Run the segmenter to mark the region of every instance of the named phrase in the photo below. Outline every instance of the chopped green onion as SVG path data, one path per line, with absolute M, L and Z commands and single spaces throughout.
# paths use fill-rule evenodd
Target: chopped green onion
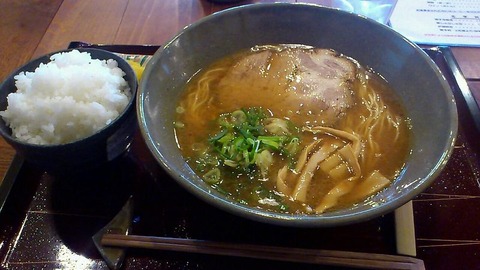
M 237 164 L 236 162 L 232 160 L 226 159 L 225 161 L 224 159 L 224 164 L 230 167 L 234 168 L 238 166 L 238 162 Z
M 235 111 L 231 113 L 223 114 L 217 119 L 221 130 L 209 139 L 211 149 L 219 155 L 225 166 L 233 168 L 240 168 L 249 171 L 251 170 L 250 166 L 257 166 L 256 161 L 259 153 L 265 150 L 291 153 L 293 149 L 285 149 L 286 145 L 293 148 L 293 142 L 298 143 L 298 138 L 296 142 L 293 135 L 277 135 L 268 133 L 262 122 L 267 119 L 267 114 L 260 108 L 250 108 Z M 288 134 L 294 133 L 295 127 Z
M 221 178 L 220 177 L 220 170 L 217 168 L 215 168 L 206 173 L 203 178 L 205 182 L 209 183 L 210 184 L 215 184 L 219 182 Z

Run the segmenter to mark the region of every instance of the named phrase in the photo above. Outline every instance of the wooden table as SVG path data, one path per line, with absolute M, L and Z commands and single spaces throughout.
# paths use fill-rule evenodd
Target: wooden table
M 112 44 L 151 44 L 158 45 L 163 44 L 185 26 L 213 12 L 234 6 L 234 4 L 226 5 L 214 4 L 205 0 L 84 0 L 80 1 L 72 0 L 42 0 L 32 1 L 10 0 L 0 0 L 0 81 L 15 69 L 30 59 L 54 51 L 66 48 L 71 41 L 86 41 L 91 43 Z M 471 89 L 474 96 L 480 99 L 480 48 L 465 48 L 457 47 L 452 50 Z M 460 254 L 462 249 L 467 246 L 477 250 L 473 253 L 468 253 L 468 256 L 480 256 L 480 243 L 477 236 L 463 236 L 452 236 L 452 239 L 437 239 L 439 244 L 455 250 L 453 254 Z M 0 176 L 4 176 L 10 165 L 15 151 L 0 138 Z M 428 249 L 435 237 L 444 237 L 440 235 L 417 236 L 417 241 L 419 245 L 420 257 L 430 253 Z M 329 5 L 332 1 L 324 0 L 302 1 Z M 272 0 L 256 1 L 243 1 L 236 5 L 261 2 L 279 2 Z M 422 243 L 428 243 L 423 245 L 426 250 L 421 251 Z M 280 2 L 298 2 L 293 0 Z M 445 207 L 440 204 L 433 207 Z M 456 221 L 469 223 L 469 220 L 460 221 Z M 420 198 L 419 203 L 426 201 Z M 480 261 L 477 257 L 474 261 Z M 470 259 L 466 258 L 464 263 Z

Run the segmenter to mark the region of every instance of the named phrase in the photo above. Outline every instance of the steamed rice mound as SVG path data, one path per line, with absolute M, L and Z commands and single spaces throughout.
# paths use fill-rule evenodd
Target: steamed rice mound
M 123 77 L 125 73 L 118 67 L 118 63 L 114 59 L 104 60 L 92 59 L 89 53 L 74 50 L 70 52 L 59 53 L 52 56 L 49 63 L 40 65 L 34 72 L 22 72 L 14 77 L 17 91 L 8 95 L 8 108 L 4 111 L 0 111 L 0 115 L 12 130 L 12 135 L 19 140 L 34 144 L 48 145 L 69 143 L 89 136 L 111 123 L 126 107 L 131 97 L 130 89 Z

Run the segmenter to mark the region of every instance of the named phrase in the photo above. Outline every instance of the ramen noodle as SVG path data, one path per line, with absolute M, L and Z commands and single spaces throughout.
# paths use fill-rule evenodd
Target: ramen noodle
M 362 66 L 355 60 L 330 49 L 315 48 L 301 45 L 264 45 L 251 48 L 220 59 L 191 78 L 178 105 L 175 126 L 178 145 L 191 168 L 214 189 L 231 199 L 250 206 L 279 212 L 317 214 L 350 207 L 369 198 L 386 187 L 401 173 L 410 149 L 410 127 L 402 105 L 386 81 L 373 71 Z

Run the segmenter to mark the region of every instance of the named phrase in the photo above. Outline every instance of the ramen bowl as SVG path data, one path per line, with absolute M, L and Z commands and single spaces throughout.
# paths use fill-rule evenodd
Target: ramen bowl
M 138 83 L 135 73 L 128 63 L 115 53 L 98 49 L 80 48 L 76 51 L 90 54 L 91 59 L 107 60 L 114 59 L 123 73 L 123 77 L 130 90 L 130 97 L 124 109 L 119 111 L 119 115 L 91 134 L 65 143 L 41 144 L 20 139 L 14 135 L 11 126 L 7 124 L 4 118 L 0 116 L 0 135 L 15 149 L 17 154 L 35 167 L 56 174 L 73 174 L 97 167 L 120 156 L 129 146 L 138 125 L 135 111 L 136 97 Z M 51 62 L 51 56 L 60 53 L 72 52 L 72 48 L 47 54 L 26 63 L 8 76 L 0 86 L 0 111 L 4 111 L 10 106 L 7 97 L 12 93 L 17 92 L 17 74 L 25 72 L 30 73 L 37 72 L 39 66 Z M 75 122 L 70 118 L 64 120 L 64 116 L 73 114 L 65 111 L 64 107 L 77 108 L 70 102 L 68 107 L 61 104 L 57 106 L 47 106 L 51 111 L 59 110 L 58 107 L 63 108 L 63 113 L 58 117 L 52 117 L 48 110 L 35 110 L 28 108 L 25 113 L 34 113 L 35 120 L 54 119 L 50 122 Z M 51 92 L 59 89 L 58 85 L 50 82 L 57 80 L 51 76 L 43 76 L 43 85 L 53 85 L 57 86 L 48 88 Z M 82 84 L 84 77 L 68 77 L 78 84 Z M 87 77 L 86 85 L 96 85 L 90 82 L 98 78 Z M 98 111 L 93 110 L 89 113 L 97 118 L 102 111 Z M 78 133 L 77 125 L 70 124 L 69 129 Z M 100 90 L 94 86 L 87 89 L 93 92 Z M 86 115 L 81 112 L 75 112 L 81 115 Z M 78 101 L 75 105 L 85 101 Z M 37 76 L 37 85 L 40 80 Z M 79 90 L 88 88 L 75 88 Z M 48 87 L 42 87 L 45 91 Z M 87 121 L 84 117 L 81 121 Z M 95 73 L 99 72 L 97 67 Z M 36 123 L 33 119 L 32 124 Z
M 137 110 L 141 132 L 150 151 L 161 166 L 185 189 L 214 206 L 234 214 L 257 221 L 286 226 L 311 227 L 334 226 L 368 220 L 390 212 L 412 199 L 430 185 L 443 169 L 452 152 L 458 125 L 456 105 L 449 86 L 434 62 L 416 45 L 386 26 L 364 17 L 338 10 L 307 4 L 274 3 L 248 5 L 230 9 L 213 14 L 187 27 L 155 53 L 145 70 L 137 98 Z M 174 124 L 177 104 L 189 80 L 194 74 L 214 61 L 238 51 L 262 44 L 300 44 L 323 48 L 330 48 L 355 59 L 364 66 L 371 68 L 386 79 L 404 104 L 407 116 L 410 120 L 412 133 L 411 152 L 402 171 L 392 184 L 368 200 L 346 209 L 318 214 L 292 214 L 276 213 L 251 207 L 228 199 L 205 183 L 188 165 L 177 145 Z

